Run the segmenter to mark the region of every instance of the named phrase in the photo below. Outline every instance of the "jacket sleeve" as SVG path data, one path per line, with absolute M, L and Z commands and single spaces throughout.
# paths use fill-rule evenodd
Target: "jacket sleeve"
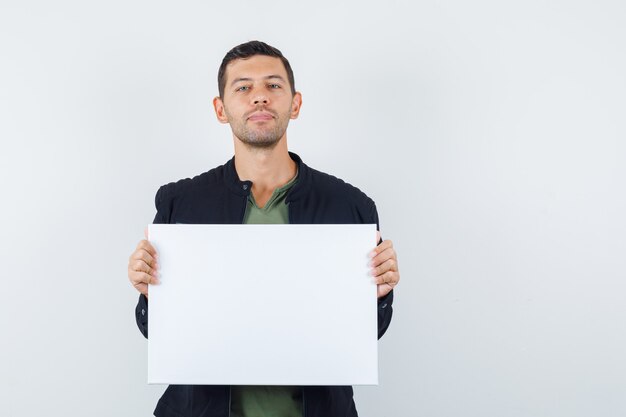
M 393 296 L 393 289 L 387 295 L 379 299 L 378 300 L 378 340 L 382 337 L 388 328 L 392 318 L 393 308 L 392 310 Z
M 138 302 L 136 306 L 135 311 L 136 322 L 139 329 L 143 335 L 147 340 L 148 336 L 148 302 L 146 296 L 142 294 L 140 294 Z
M 148 298 L 144 295 L 140 293 L 138 302 L 135 309 L 135 317 L 138 328 L 145 338 L 148 338 Z M 155 205 L 157 209 L 157 212 L 154 219 L 153 224 L 163 224 L 168 223 L 169 214 L 168 205 L 164 204 L 165 198 L 165 186 L 159 188 L 155 197 Z

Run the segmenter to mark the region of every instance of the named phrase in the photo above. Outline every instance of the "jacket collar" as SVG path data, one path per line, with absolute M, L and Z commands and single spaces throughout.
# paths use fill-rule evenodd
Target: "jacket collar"
M 311 170 L 307 165 L 303 163 L 301 158 L 295 153 L 289 152 L 290 157 L 297 164 L 298 176 L 297 181 L 291 189 L 290 189 L 286 198 L 286 204 L 296 200 L 310 187 L 311 174 Z M 224 165 L 224 174 L 226 182 L 230 190 L 237 195 L 247 197 L 250 193 L 252 185 L 252 181 L 241 181 L 235 169 L 235 155 Z

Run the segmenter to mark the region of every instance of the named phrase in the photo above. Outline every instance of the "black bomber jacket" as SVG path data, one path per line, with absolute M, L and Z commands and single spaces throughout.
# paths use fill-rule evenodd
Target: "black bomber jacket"
M 157 192 L 155 200 L 157 213 L 153 223 L 222 224 L 242 224 L 252 185 L 251 181 L 241 181 L 235 171 L 234 156 L 229 162 L 198 176 L 162 186 Z M 310 168 L 294 153 L 289 154 L 298 166 L 298 179 L 286 197 L 290 224 L 373 224 L 379 225 L 375 203 L 358 189 L 335 177 Z M 156 417 L 230 417 L 230 386 L 200 385 L 170 385 L 160 399 L 154 412 Z M 353 391 L 351 386 L 303 386 L 303 417 L 356 417 L 357 413 L 353 399 Z M 389 326 L 392 316 L 393 291 L 378 301 L 378 338 L 382 336 Z M 135 312 L 137 325 L 144 336 L 148 337 L 148 304 L 146 296 L 140 295 Z

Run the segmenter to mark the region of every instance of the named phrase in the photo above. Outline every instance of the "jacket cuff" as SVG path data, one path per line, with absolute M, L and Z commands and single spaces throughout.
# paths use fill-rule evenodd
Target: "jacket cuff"
M 148 336 L 148 300 L 146 296 L 142 294 L 140 294 L 138 302 L 135 310 L 136 322 L 139 329 L 146 339 Z
M 388 294 L 378 299 L 378 309 L 385 309 L 390 307 L 393 303 L 393 290 L 391 290 Z

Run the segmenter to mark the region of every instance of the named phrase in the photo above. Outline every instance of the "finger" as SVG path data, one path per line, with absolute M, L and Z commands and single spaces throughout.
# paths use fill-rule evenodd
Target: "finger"
M 395 271 L 388 271 L 383 274 L 376 277 L 375 276 L 375 280 L 376 284 L 380 285 L 384 284 L 388 284 L 392 287 L 396 285 L 399 280 L 399 274 Z
M 389 271 L 397 271 L 395 259 L 389 259 L 384 262 L 378 266 L 374 268 L 372 268 L 371 272 L 372 276 L 376 277 L 381 275 Z
M 381 298 L 388 294 L 393 288 L 391 285 L 387 284 L 377 285 L 377 297 L 380 298 Z
M 393 244 L 391 240 L 385 240 L 376 247 L 370 252 L 370 257 L 374 257 L 386 249 L 393 246 Z
M 155 278 L 159 276 L 157 270 L 151 267 L 146 263 L 142 260 L 137 260 L 129 264 L 129 269 L 134 272 L 143 272 L 148 274 Z
M 141 283 L 146 284 L 150 284 L 155 285 L 160 283 L 159 279 L 145 272 L 135 271 L 129 272 L 129 277 L 133 285 L 136 286 Z
M 147 296 L 148 294 L 148 285 L 143 283 L 140 283 L 133 286 L 142 294 Z
M 136 250 L 137 249 L 143 249 L 151 253 L 152 254 L 156 254 L 156 250 L 154 247 L 148 240 L 144 239 L 138 243 Z
M 155 249 L 151 244 L 149 241 L 144 239 L 139 242 L 137 246 L 136 250 L 142 249 L 146 251 L 156 258 L 157 257 L 157 253 Z
M 387 260 L 392 259 L 397 262 L 396 252 L 393 248 L 389 248 L 380 253 L 370 261 L 370 263 L 372 267 L 376 267 L 382 264 L 387 261 Z
M 141 261 L 145 262 L 146 264 L 152 268 L 156 269 L 157 262 L 156 260 L 150 253 L 143 249 L 139 249 L 141 250 L 134 251 L 129 260 L 129 263 L 140 260 Z

